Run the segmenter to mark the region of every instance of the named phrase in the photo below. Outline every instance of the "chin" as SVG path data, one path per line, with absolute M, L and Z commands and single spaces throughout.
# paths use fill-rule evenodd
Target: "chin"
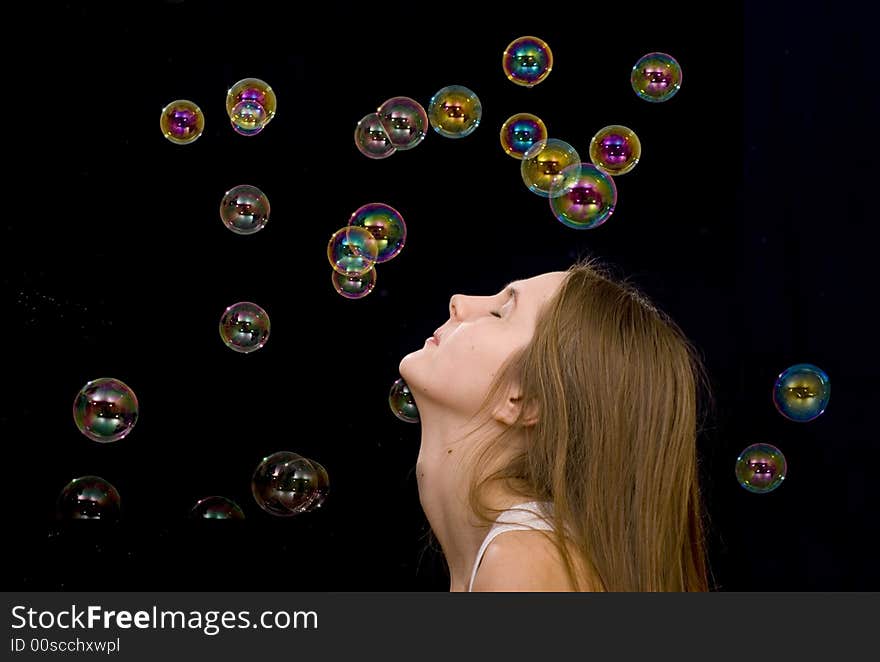
M 413 374 L 414 363 L 418 360 L 418 356 L 422 350 L 417 350 L 406 355 L 400 362 L 398 369 L 400 375 L 408 385 Z

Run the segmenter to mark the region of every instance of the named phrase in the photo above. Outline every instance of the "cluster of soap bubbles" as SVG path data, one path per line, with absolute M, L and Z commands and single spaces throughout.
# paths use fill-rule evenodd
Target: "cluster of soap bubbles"
M 373 291 L 377 280 L 376 265 L 391 260 L 401 252 L 406 240 L 407 229 L 402 214 L 389 205 L 377 202 L 363 205 L 352 214 L 347 225 L 334 232 L 327 245 L 327 256 L 332 268 L 331 283 L 338 294 L 348 299 L 361 299 Z
M 251 481 L 252 492 L 259 507 L 272 515 L 287 516 L 321 508 L 329 492 L 329 477 L 325 468 L 318 462 L 291 452 L 278 452 L 263 459 L 254 472 Z M 119 441 L 131 433 L 139 417 L 139 403 L 134 391 L 120 379 L 100 378 L 89 382 L 77 393 L 73 405 L 74 422 L 79 430 L 92 441 L 104 444 Z M 74 479 L 63 488 L 57 500 L 56 517 L 64 521 L 88 519 L 93 520 L 116 521 L 120 518 L 121 502 L 118 490 L 106 480 L 97 476 L 89 475 Z M 244 512 L 234 501 L 222 496 L 210 496 L 199 500 L 191 509 L 188 517 L 196 519 L 244 519 Z
M 509 117 L 500 128 L 500 144 L 506 154 L 520 161 L 521 176 L 528 190 L 549 200 L 552 213 L 559 222 L 573 229 L 594 229 L 606 222 L 617 206 L 617 187 L 612 177 L 629 173 L 641 159 L 641 143 L 635 132 L 626 126 L 610 125 L 602 128 L 592 137 L 589 147 L 590 162 L 583 162 L 577 150 L 567 141 L 549 137 L 545 121 L 531 113 L 518 113 Z M 548 44 L 537 37 L 525 36 L 514 40 L 503 53 L 503 69 L 509 80 L 517 84 L 530 87 L 544 80 L 552 68 L 553 56 Z M 674 57 L 661 53 L 649 53 L 638 60 L 631 72 L 631 84 L 639 97 L 652 102 L 666 101 L 676 93 L 681 83 L 681 69 Z
M 241 79 L 226 91 L 226 109 L 233 130 L 240 135 L 251 136 L 259 134 L 275 116 L 277 105 L 275 93 L 265 81 L 255 78 Z M 160 128 L 164 137 L 175 144 L 188 144 L 194 142 L 203 134 L 205 126 L 204 114 L 194 102 L 183 98 L 169 102 L 162 110 L 160 118 Z
M 791 366 L 778 375 L 772 390 L 772 400 L 778 412 L 787 419 L 796 422 L 809 422 L 820 416 L 826 410 L 830 397 L 830 381 L 827 374 L 814 364 L 802 363 Z M 735 469 L 736 478 L 743 488 L 754 493 L 768 493 L 780 486 L 787 475 L 787 463 L 784 455 L 780 449 L 773 445 L 765 443 L 756 443 L 743 450 L 737 458 Z
M 428 116 L 423 106 L 413 99 L 403 96 L 389 98 L 379 106 L 376 112 L 367 114 L 357 123 L 354 135 L 355 146 L 365 156 L 372 159 L 385 159 L 398 151 L 404 151 L 416 147 L 425 137 L 428 125 Z

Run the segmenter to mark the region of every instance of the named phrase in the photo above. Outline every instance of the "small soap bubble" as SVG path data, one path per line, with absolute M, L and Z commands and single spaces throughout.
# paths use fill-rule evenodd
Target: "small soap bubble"
M 424 139 L 429 123 L 425 109 L 416 101 L 408 97 L 401 96 L 389 99 L 382 103 L 377 112 L 383 127 L 393 146 L 400 151 L 411 149 L 417 145 Z
M 309 461 L 316 471 L 317 477 L 315 493 L 312 500 L 307 507 L 310 512 L 321 508 L 329 494 L 330 486 L 329 476 L 325 468 L 319 463 L 313 459 L 309 459 Z
M 580 156 L 573 146 L 564 141 L 550 138 L 537 141 L 524 153 L 521 163 L 521 175 L 524 182 L 530 191 L 542 197 L 549 197 L 562 194 L 562 172 L 566 167 L 580 163 Z
M 336 231 L 331 237 L 328 243 L 327 252 L 329 262 L 334 270 L 344 276 L 357 277 L 367 274 L 375 265 L 379 251 L 379 245 L 371 232 L 365 228 L 358 226 L 346 226 Z
M 658 52 L 654 52 L 645 55 L 637 61 L 631 72 L 631 85 L 636 94 L 641 98 L 650 102 L 665 102 L 674 96 L 680 88 L 682 80 L 682 71 L 678 62 L 670 55 Z
M 365 156 L 372 159 L 381 159 L 389 157 L 397 151 L 390 138 L 384 128 L 378 113 L 370 113 L 362 118 L 357 124 L 354 134 L 354 139 L 357 149 Z
M 234 106 L 230 115 L 231 123 L 233 130 L 241 135 L 248 136 L 252 136 L 261 132 L 268 123 L 266 109 L 256 101 L 248 100 L 243 100 Z
M 736 461 L 735 474 L 738 481 L 743 488 L 754 493 L 766 493 L 772 491 L 781 485 L 787 475 L 787 464 L 783 453 L 774 445 L 759 443 L 748 447 L 739 454 Z
M 413 396 L 408 386 L 402 378 L 398 378 L 391 387 L 388 400 L 391 410 L 398 419 L 408 423 L 418 423 L 420 419 L 417 407 Z
M 120 380 L 111 378 L 100 378 L 88 382 L 78 393 L 73 404 L 73 414 L 76 427 L 89 439 L 101 443 L 115 442 L 127 436 L 132 430 L 138 418 L 139 412 L 138 400 L 132 389 Z
M 272 515 L 283 517 L 288 517 L 304 512 L 315 497 L 319 475 L 309 460 L 298 454 L 287 451 L 281 451 L 265 457 L 256 468 L 252 480 L 252 492 L 256 502 L 263 510 Z
M 357 276 L 343 275 L 335 270 L 332 271 L 331 280 L 333 287 L 338 294 L 348 299 L 361 299 L 371 293 L 375 287 L 377 276 L 375 266 L 366 273 Z
M 240 302 L 227 307 L 220 319 L 219 328 L 221 338 L 226 346 L 239 353 L 249 353 L 257 350 L 264 346 L 268 339 L 270 332 L 270 320 L 266 311 L 255 303 L 247 302 Z
M 536 143 L 548 137 L 545 123 L 538 117 L 529 113 L 517 113 L 506 120 L 500 129 L 500 138 L 501 146 L 507 154 L 516 159 L 521 160 L 530 147 Z
M 502 64 L 503 70 L 508 79 L 518 85 L 529 87 L 536 85 L 546 79 L 552 69 L 553 63 L 552 51 L 544 40 L 533 36 L 523 36 L 512 41 L 505 50 L 502 57 Z
M 482 106 L 480 100 L 472 90 L 460 85 L 451 85 L 441 89 L 429 100 L 428 115 L 430 123 L 436 132 L 445 137 L 452 138 L 462 138 L 472 133 L 478 126 L 482 117 Z
M 354 227 L 363 227 L 371 233 L 377 242 L 378 253 L 375 261 L 380 264 L 389 261 L 400 253 L 405 243 L 407 230 L 402 214 L 389 205 L 382 203 L 369 203 L 357 209 L 350 218 L 348 225 Z
M 234 115 L 237 107 L 241 110 L 247 107 L 251 108 L 245 112 L 249 117 L 241 128 L 247 131 L 256 127 L 257 131 L 261 130 L 274 118 L 277 108 L 277 100 L 274 91 L 265 81 L 255 78 L 245 78 L 237 82 L 227 91 L 226 102 L 226 111 L 235 126 L 236 122 Z M 255 118 L 250 117 L 255 111 L 259 113 L 261 119 L 252 125 Z M 247 105 L 240 106 L 243 102 Z
M 102 478 L 95 476 L 83 476 L 73 480 L 64 487 L 57 500 L 56 513 L 57 519 L 65 521 L 78 520 L 90 520 L 115 521 L 119 519 L 121 510 L 119 494 L 115 487 Z
M 815 419 L 825 411 L 830 397 L 830 381 L 827 374 L 823 370 L 812 364 L 803 363 L 791 366 L 778 375 L 773 388 L 773 402 L 779 413 L 789 420 L 797 422 L 807 422 Z
M 615 176 L 630 172 L 637 164 L 641 155 L 641 144 L 635 132 L 625 126 L 611 125 L 603 128 L 595 134 L 590 143 L 590 159 L 596 167 L 607 174 Z
M 175 100 L 166 105 L 162 110 L 160 121 L 160 128 L 165 138 L 176 144 L 188 144 L 193 142 L 201 136 L 204 130 L 205 124 L 203 113 L 197 105 L 187 100 Z
M 245 515 L 239 506 L 231 500 L 221 496 L 211 496 L 199 500 L 191 510 L 189 516 L 192 519 L 223 520 L 241 520 L 245 519 Z
M 268 198 L 259 188 L 249 185 L 238 185 L 227 191 L 221 201 L 220 210 L 221 219 L 226 227 L 237 234 L 245 235 L 254 234 L 263 228 L 269 220 L 270 206 Z
M 572 164 L 562 171 L 560 180 L 551 191 L 550 206 L 555 217 L 566 226 L 575 229 L 594 229 L 606 222 L 615 209 L 617 198 L 617 189 L 613 179 L 591 163 Z

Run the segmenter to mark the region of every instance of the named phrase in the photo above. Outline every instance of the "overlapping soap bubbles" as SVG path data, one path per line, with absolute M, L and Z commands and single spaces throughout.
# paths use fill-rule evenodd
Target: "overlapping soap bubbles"
M 331 283 L 337 293 L 347 299 L 361 299 L 373 291 L 377 280 L 376 265 L 391 260 L 401 252 L 406 241 L 407 229 L 403 217 L 399 211 L 387 204 L 375 202 L 363 205 L 353 212 L 347 225 L 334 232 L 328 243 L 327 254 L 332 270 Z
M 241 135 L 252 136 L 259 134 L 275 116 L 277 108 L 277 101 L 275 93 L 269 84 L 259 78 L 245 78 L 237 82 L 227 91 L 226 100 L 226 108 L 233 130 Z
M 101 443 L 115 442 L 127 436 L 135 426 L 139 413 L 139 404 L 134 391 L 122 381 L 114 378 L 100 378 L 88 382 L 76 395 L 73 405 L 73 415 L 76 426 L 89 439 Z
M 329 477 L 325 469 L 321 464 L 290 451 L 280 451 L 263 458 L 253 473 L 252 482 L 252 491 L 255 501 L 265 512 L 278 517 L 290 517 L 319 508 L 324 502 L 329 492 Z
M 542 197 L 548 198 L 552 195 L 562 195 L 562 171 L 569 166 L 577 164 L 581 162 L 580 156 L 573 146 L 566 142 L 555 138 L 541 139 L 527 149 L 523 156 L 520 167 L 522 179 L 530 191 Z
M 428 125 L 427 113 L 420 103 L 409 97 L 399 96 L 388 99 L 379 106 L 376 112 L 367 114 L 356 125 L 354 136 L 355 145 L 362 154 L 372 159 L 381 159 L 389 157 L 397 151 L 404 151 L 414 148 L 425 138 Z
M 392 385 L 389 393 L 388 400 L 391 410 L 398 419 L 408 423 L 418 423 L 420 419 L 417 407 L 413 396 L 407 384 L 402 378 L 398 378 Z

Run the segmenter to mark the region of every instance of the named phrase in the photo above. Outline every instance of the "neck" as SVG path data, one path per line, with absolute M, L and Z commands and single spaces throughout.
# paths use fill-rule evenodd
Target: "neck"
M 501 431 L 494 421 L 477 433 L 472 431 L 473 426 L 447 416 L 439 418 L 427 416 L 421 411 L 422 439 L 416 468 L 420 502 L 433 532 L 441 547 L 450 570 L 450 591 L 467 591 L 471 573 L 480 547 L 490 527 L 478 522 L 468 503 L 468 491 L 474 460 L 485 444 Z M 492 508 L 506 509 L 525 500 L 509 491 L 494 484 L 484 492 L 485 504 Z M 507 460 L 509 456 L 501 457 L 501 462 Z

